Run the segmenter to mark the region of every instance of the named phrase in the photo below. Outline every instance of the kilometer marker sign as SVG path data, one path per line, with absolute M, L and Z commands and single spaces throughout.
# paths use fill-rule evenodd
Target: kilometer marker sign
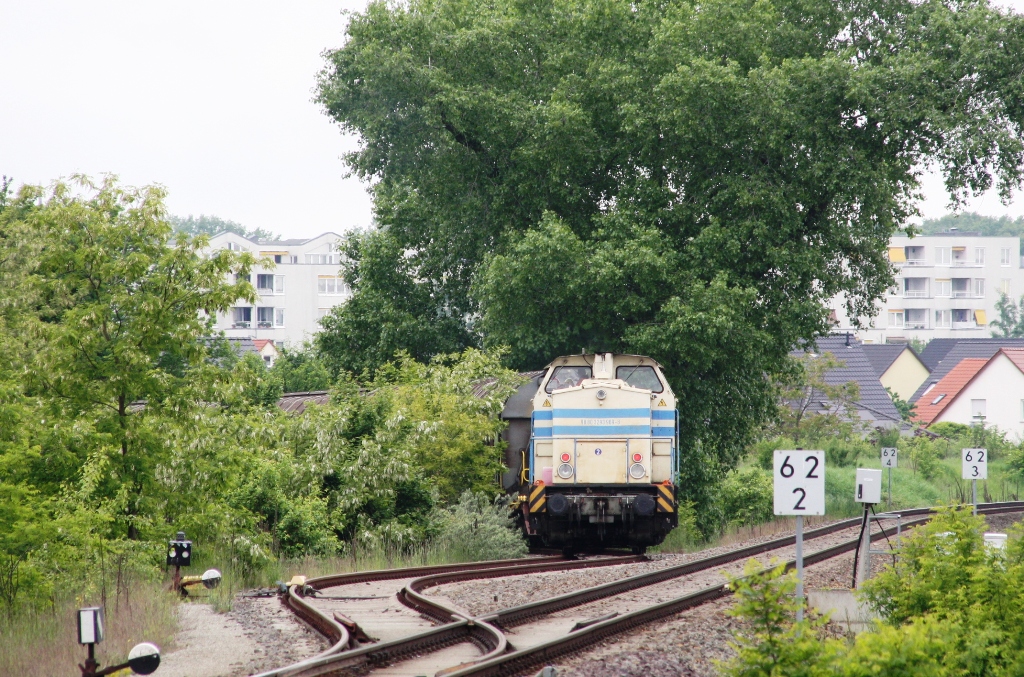
M 774 455 L 774 514 L 791 516 L 812 515 L 825 515 L 825 453 L 820 450 L 775 450 Z

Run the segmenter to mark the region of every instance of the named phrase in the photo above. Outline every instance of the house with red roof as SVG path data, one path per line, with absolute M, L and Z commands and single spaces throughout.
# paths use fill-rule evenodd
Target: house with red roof
M 936 383 L 923 393 L 917 401 L 915 416 L 921 424 L 927 426 L 937 422 L 950 422 L 971 424 L 983 421 L 986 426 L 995 427 L 1013 437 L 1024 439 L 1024 349 L 1002 348 L 990 358 L 968 358 L 961 361 Z
M 268 367 L 272 367 L 274 363 L 279 355 L 278 351 L 273 340 L 269 339 L 253 339 L 252 341 L 257 353 L 261 356 Z

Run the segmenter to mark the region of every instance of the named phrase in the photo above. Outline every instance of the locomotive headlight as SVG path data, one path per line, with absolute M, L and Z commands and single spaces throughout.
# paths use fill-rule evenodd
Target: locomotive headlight
M 573 468 L 570 464 L 566 463 L 561 463 L 557 469 L 557 473 L 560 478 L 565 479 L 572 477 L 574 472 Z
M 641 463 L 635 463 L 630 466 L 629 470 L 629 474 L 631 478 L 636 479 L 642 479 L 647 473 L 646 469 Z
M 596 392 L 596 396 L 598 400 L 602 400 L 606 399 L 607 395 L 607 394 L 606 390 L 601 389 Z
M 632 459 L 634 463 L 639 463 L 641 462 L 643 458 L 641 453 L 635 453 L 632 455 Z
M 563 463 L 567 463 L 570 461 L 571 457 L 569 453 L 562 453 L 560 457 L 560 458 Z

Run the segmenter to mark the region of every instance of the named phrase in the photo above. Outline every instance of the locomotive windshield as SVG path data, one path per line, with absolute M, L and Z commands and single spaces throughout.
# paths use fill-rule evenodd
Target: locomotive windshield
M 616 369 L 616 378 L 623 380 L 630 386 L 642 389 L 649 390 L 653 393 L 660 393 L 664 390 L 662 384 L 653 367 L 649 366 L 621 366 Z
M 545 388 L 546 393 L 550 393 L 554 390 L 578 386 L 585 379 L 590 379 L 592 376 L 592 371 L 590 366 L 560 366 L 555 369 Z

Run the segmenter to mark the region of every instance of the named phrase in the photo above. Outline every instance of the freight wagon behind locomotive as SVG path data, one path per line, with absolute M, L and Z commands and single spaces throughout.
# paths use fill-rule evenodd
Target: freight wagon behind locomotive
M 675 479 L 678 475 L 678 417 L 675 398 L 658 363 L 645 356 L 606 353 L 558 357 L 509 398 L 501 416 L 510 423 L 504 434 L 508 472 L 503 478 L 504 488 L 515 497 L 513 503 L 531 545 L 581 551 L 626 547 L 638 552 L 661 542 L 677 523 Z

